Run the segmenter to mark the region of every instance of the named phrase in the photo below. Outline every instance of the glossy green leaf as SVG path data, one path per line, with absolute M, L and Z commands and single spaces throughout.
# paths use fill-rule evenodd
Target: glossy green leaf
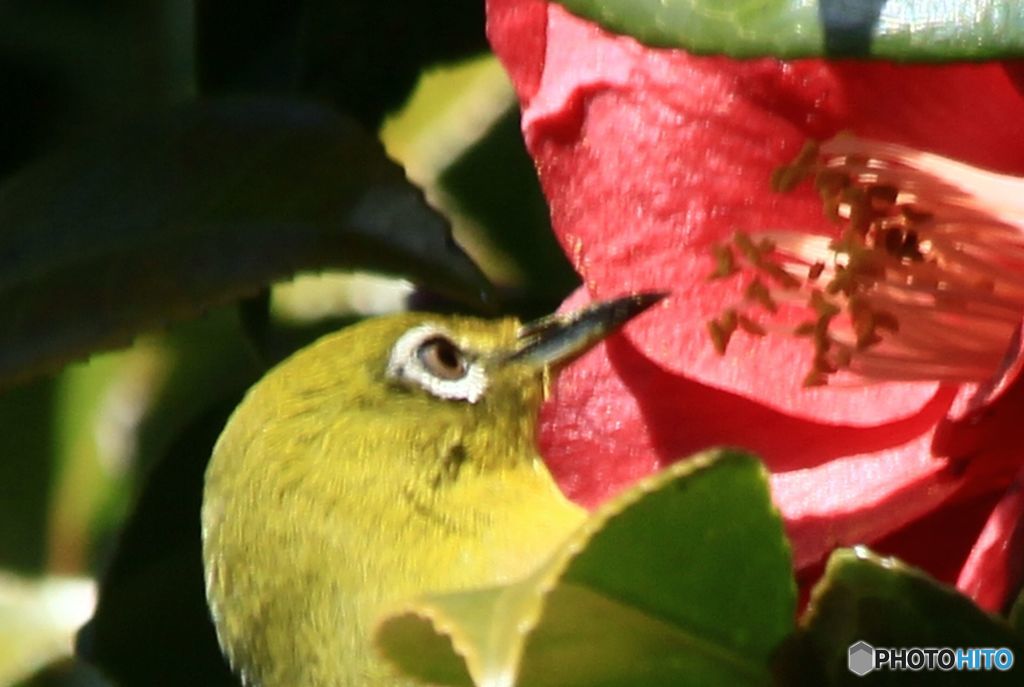
M 768 656 L 792 629 L 795 599 L 789 551 L 779 517 L 771 503 L 766 474 L 754 458 L 729 451 L 698 455 L 646 480 L 603 507 L 532 576 L 504 587 L 424 598 L 384 621 L 377 634 L 378 644 L 389 659 L 411 675 L 440 684 L 465 685 L 470 675 L 476 685 L 577 685 L 769 685 Z M 457 655 L 465 663 L 465 672 L 459 676 Z
M 741 58 L 771 55 L 784 58 L 824 56 L 850 56 L 919 61 L 977 60 L 1024 55 L 1024 5 L 1016 0 L 954 0 L 948 3 L 929 0 L 740 0 L 724 3 L 719 0 L 558 0 L 572 12 L 595 21 L 613 31 L 633 36 L 642 42 L 658 47 L 675 47 L 702 54 L 722 53 Z
M 863 679 L 850 672 L 847 665 L 849 647 L 860 640 L 876 647 L 1009 647 L 1019 658 L 1024 655 L 1024 638 L 1015 634 L 1004 619 L 983 611 L 954 589 L 929 578 L 925 573 L 891 558 L 880 557 L 861 547 L 837 550 L 830 558 L 823 578 L 814 589 L 799 631 L 780 654 L 777 667 L 780 683 L 784 685 L 859 685 Z M 922 684 L 936 685 L 983 684 L 1019 684 L 1024 671 L 1018 664 L 1009 673 L 991 672 L 964 673 L 935 671 L 921 674 Z M 910 685 L 913 675 L 880 670 L 870 674 L 870 684 Z
M 1009 622 L 1015 629 L 1021 637 L 1024 637 L 1024 589 L 1022 589 L 1017 597 L 1010 610 L 1008 618 Z
M 399 274 L 470 302 L 480 298 L 485 279 L 451 238 L 448 226 L 373 139 L 353 123 L 318 105 L 286 99 L 251 98 L 204 102 L 171 111 L 126 130 L 81 145 L 11 178 L 0 190 L 0 366 L 0 384 L 49 369 L 94 350 L 126 342 L 139 331 L 199 313 L 211 305 L 252 293 L 267 283 L 303 269 L 360 268 Z

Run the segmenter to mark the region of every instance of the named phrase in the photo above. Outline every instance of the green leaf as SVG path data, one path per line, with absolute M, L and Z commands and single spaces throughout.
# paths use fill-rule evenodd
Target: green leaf
M 526 149 L 520 126 L 518 105 L 511 82 L 498 60 L 488 52 L 464 61 L 425 71 L 403 110 L 388 118 L 379 133 L 389 154 L 404 165 L 411 179 L 424 188 L 430 200 L 452 220 L 454 234 L 479 263 L 497 287 L 501 311 L 528 320 L 549 314 L 581 283 L 551 229 L 548 208 L 532 161 Z
M 194 20 L 192 3 L 178 0 L 153 0 L 81 2 L 20 0 L 0 3 L 0 91 L 3 95 L 3 106 L 0 110 L 0 176 L 4 176 L 61 138 L 90 124 L 121 121 L 152 108 L 179 103 L 194 94 Z
M 1010 610 L 1008 618 L 1010 623 L 1021 637 L 1024 637 L 1024 589 L 1022 589 L 1017 597 Z
M 780 654 L 777 667 L 781 684 L 855 685 L 862 680 L 847 669 L 849 646 L 862 640 L 875 647 L 1010 647 L 1018 658 L 1024 654 L 1024 639 L 1015 635 L 1005 620 L 983 611 L 954 589 L 929 578 L 925 573 L 891 558 L 882 558 L 861 547 L 834 551 L 827 565 L 824 577 L 815 588 L 799 631 Z M 1020 681 L 1021 668 L 1015 665 L 1009 673 L 965 673 L 935 671 L 927 673 L 927 684 L 1006 684 Z M 909 675 L 900 672 L 876 671 L 869 676 L 872 684 L 908 684 Z
M 438 183 L 458 213 L 472 221 L 490 244 L 505 258 L 508 267 L 519 275 L 514 293 L 502 295 L 513 296 L 513 305 L 522 319 L 532 319 L 552 312 L 579 285 L 580 281 L 551 229 L 549 213 L 537 176 L 536 170 L 526 150 L 521 131 L 518 107 L 512 106 L 484 135 L 459 156 L 439 177 Z
M 789 551 L 779 517 L 771 503 L 766 474 L 756 460 L 743 454 L 727 451 L 698 455 L 646 480 L 597 511 L 534 575 L 505 587 L 426 597 L 384 620 L 376 638 L 386 656 L 409 675 L 441 684 L 466 685 L 470 674 L 477 685 L 527 685 L 770 685 L 767 661 L 772 651 L 792 629 L 795 599 Z M 460 676 L 458 655 L 465 663 Z
M 698 54 L 722 53 L 735 57 L 775 56 L 785 58 L 827 56 L 866 57 L 912 61 L 944 61 L 989 59 L 1024 55 L 1024 5 L 1016 0 L 955 0 L 951 3 L 928 0 L 817 0 L 738 0 L 724 4 L 718 0 L 558 0 L 564 7 L 613 31 L 628 34 L 652 46 L 682 48 Z
M 206 605 L 201 550 L 200 511 L 205 468 L 215 442 L 241 394 L 215 406 L 185 429 L 152 471 L 119 540 L 117 549 L 102 577 L 96 613 L 78 634 L 77 653 L 122 685 L 232 687 L 239 684 L 222 657 Z
M 386 113 L 395 109 L 404 102 L 425 66 L 477 54 L 487 48 L 484 26 L 484 4 L 478 0 L 451 0 L 441 3 L 412 0 L 392 0 L 388 2 L 339 2 L 335 0 L 306 0 L 301 32 L 297 86 L 303 93 L 315 94 L 354 116 L 368 128 L 378 126 Z
M 252 293 L 271 281 L 303 269 L 362 268 L 401 275 L 467 301 L 477 302 L 486 283 L 476 267 L 451 239 L 449 227 L 374 140 L 353 123 L 322 106 L 286 99 L 253 98 L 202 102 L 159 115 L 109 137 L 89 142 L 14 176 L 0 190 L 0 356 L 0 385 L 41 372 L 97 349 L 123 343 L 142 330 L 200 313 L 207 307 Z
M 23 573 L 38 573 L 44 569 L 47 556 L 48 505 L 50 501 L 55 459 L 52 412 L 56 396 L 55 381 L 51 378 L 43 378 L 23 387 L 0 394 L 0 457 L 0 567 Z
M 309 0 L 196 0 L 194 4 L 196 33 L 196 67 L 199 92 L 205 95 L 246 92 L 282 93 L 293 92 L 299 64 L 300 23 Z
M 56 662 L 44 668 L 25 681 L 17 683 L 15 687 L 116 687 L 86 662 L 73 658 L 68 658 Z

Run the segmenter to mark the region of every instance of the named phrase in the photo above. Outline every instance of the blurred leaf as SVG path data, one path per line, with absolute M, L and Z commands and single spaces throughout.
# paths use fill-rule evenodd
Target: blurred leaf
M 378 645 L 400 669 L 420 679 L 444 684 L 468 685 L 467 671 L 478 685 L 510 685 L 518 674 L 520 683 L 537 687 L 545 685 L 771 685 L 767 662 L 770 654 L 792 629 L 795 598 L 790 556 L 780 519 L 771 502 L 766 473 L 756 460 L 744 454 L 722 451 L 695 456 L 643 481 L 596 512 L 545 566 L 526 579 L 504 587 L 428 597 L 385 619 L 377 634 Z
M 8 685 L 31 674 L 49 662 L 70 655 L 73 634 L 91 613 L 95 598 L 95 586 L 90 579 L 46 578 L 28 579 L 0 572 L 0 685 Z
M 476 54 L 487 49 L 484 27 L 484 3 L 479 0 L 449 0 L 443 3 L 426 3 L 413 0 L 394 0 L 390 2 L 339 2 L 335 0 L 305 0 L 306 11 L 302 27 L 301 57 L 297 85 L 300 92 L 324 97 L 355 117 L 369 129 L 377 129 L 386 113 L 402 105 L 425 66 Z
M 55 457 L 54 428 L 52 417 L 55 393 L 53 379 L 45 378 L 0 395 L 0 422 L 4 428 L 0 435 L 0 543 L 0 567 L 24 573 L 36 573 L 43 570 L 47 552 L 48 511 L 51 495 Z
M 199 313 L 208 306 L 257 291 L 264 284 L 303 269 L 358 267 L 399 274 L 472 302 L 479 299 L 486 280 L 450 237 L 450 230 L 376 143 L 351 123 L 320 106 L 290 100 L 240 99 L 201 103 L 149 120 L 110 139 L 93 141 L 15 176 L 0 191 L 0 316 L 6 324 L 0 337 L 0 382 L 23 378 L 103 347 L 121 344 L 146 328 Z
M 123 685 L 169 686 L 192 685 L 235 687 L 239 684 L 223 661 L 206 605 L 201 556 L 200 515 L 204 471 L 213 446 L 227 418 L 241 396 L 240 392 L 236 397 L 219 404 L 184 431 L 150 475 L 119 541 L 116 553 L 102 578 L 98 606 L 94 617 L 79 634 L 78 653 Z
M 91 498 L 78 492 L 91 488 L 82 466 L 65 473 L 58 542 L 87 534 L 100 542 L 91 549 L 109 554 L 103 539 L 127 520 L 104 567 L 99 608 L 81 643 L 86 655 L 123 684 L 236 684 L 223 666 L 205 605 L 200 555 L 199 510 L 204 466 L 229 411 L 261 371 L 242 332 L 235 307 L 218 309 L 197 320 L 179 324 L 160 337 L 146 337 L 130 349 L 68 368 L 63 417 L 70 442 L 93 444 L 92 455 L 69 456 L 69 461 L 95 462 L 112 476 Z M 88 454 L 90 449 L 68 447 L 69 453 Z M 85 415 L 71 422 L 76 406 Z
M 1008 619 L 1011 625 L 1021 637 L 1024 637 L 1024 589 L 1022 589 L 1011 608 Z
M 210 410 L 210 406 L 255 383 L 266 370 L 255 355 L 239 321 L 237 307 L 215 309 L 198 320 L 183 323 L 170 329 L 162 338 L 171 368 L 165 382 L 160 386 L 147 415 L 140 420 L 135 438 L 138 469 L 145 475 L 163 458 L 172 444 L 176 442 L 183 431 Z
M 457 212 L 474 222 L 488 241 L 507 260 L 507 266 L 518 275 L 513 293 L 505 294 L 506 306 L 526 320 L 552 312 L 581 283 L 551 229 L 549 211 L 532 161 L 526 151 L 520 130 L 518 106 L 512 106 L 489 130 L 442 173 L 439 179 L 440 188 L 452 198 Z
M 847 670 L 848 646 L 860 641 L 879 647 L 1010 647 L 1018 657 L 1024 655 L 1024 638 L 1016 636 L 1004 620 L 984 612 L 954 589 L 935 581 L 922 572 L 891 558 L 882 558 L 861 547 L 836 550 L 829 559 L 824 576 L 814 589 L 799 631 L 779 655 L 777 671 L 782 685 L 860 685 L 862 678 Z M 927 674 L 928 685 L 1005 684 L 1023 670 L 1016 664 L 1010 673 L 964 673 L 935 671 Z M 899 672 L 879 671 L 871 674 L 870 684 L 908 684 L 908 675 Z
M 412 285 L 405 280 L 358 272 L 325 272 L 317 275 L 301 274 L 291 281 L 275 284 L 269 292 L 243 301 L 240 311 L 248 338 L 268 368 L 325 335 L 350 325 L 366 317 L 386 314 L 409 309 L 409 298 L 413 291 Z
M 142 479 L 187 425 L 207 411 L 212 401 L 237 392 L 257 379 L 262 371 L 239 323 L 236 307 L 217 308 L 201 318 L 174 326 L 163 335 L 142 337 L 126 350 L 94 356 L 87 362 L 68 366 L 59 377 L 60 391 L 55 410 L 60 468 L 50 518 L 50 566 L 63 572 L 93 571 L 97 559 L 102 559 L 113 532 L 119 530 Z
M 1024 55 L 1024 5 L 1017 0 L 956 0 L 945 2 L 922 0 L 735 0 L 724 5 L 718 0 L 557 0 L 566 8 L 611 30 L 629 35 L 652 46 L 682 48 L 701 55 L 722 53 L 735 57 L 774 56 L 787 59 L 825 56 L 870 57 L 897 60 L 934 61 L 980 60 Z
M 37 61 L 22 55 L 12 54 L 0 47 L 0 96 L 5 104 L 0 110 L 0 180 L 17 169 L 51 143 L 59 126 L 60 118 L 71 109 L 69 87 L 62 76 L 47 65 L 39 65 Z
M 115 687 L 94 668 L 83 661 L 72 658 L 68 658 L 54 663 L 44 668 L 24 682 L 18 683 L 16 687 Z
M 430 202 L 441 208 L 451 220 L 456 237 L 500 289 L 499 299 L 502 312 L 529 319 L 552 312 L 580 282 L 550 228 L 549 212 L 532 161 L 527 153 L 519 126 L 518 105 L 510 82 L 498 60 L 488 53 L 454 64 L 426 71 L 405 107 L 387 120 L 380 133 L 389 154 L 403 163 L 410 178 L 426 190 Z
M 306 0 L 196 0 L 197 62 L 199 89 L 203 95 L 245 92 L 266 92 L 283 93 L 293 90 L 299 63 L 299 28 Z
M 92 0 L 85 2 L 70 0 L 5 0 L 0 3 L 0 85 L 13 86 L 13 90 L 1 90 L 4 105 L 0 110 L 0 138 L 25 136 L 19 144 L 35 151 L 31 133 L 41 139 L 36 144 L 48 144 L 56 135 L 101 122 L 118 121 L 150 109 L 181 102 L 194 94 L 193 35 L 192 3 L 179 0 Z M 0 173 L 5 162 L 0 144 Z M 31 114 L 33 122 L 25 122 L 26 112 Z

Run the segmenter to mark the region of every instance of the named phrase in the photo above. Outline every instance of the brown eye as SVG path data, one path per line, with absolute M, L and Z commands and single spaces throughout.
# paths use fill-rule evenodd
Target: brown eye
M 463 353 L 455 344 L 445 337 L 438 336 L 425 340 L 417 350 L 417 356 L 427 372 L 439 379 L 452 381 L 460 379 L 466 375 L 468 367 Z

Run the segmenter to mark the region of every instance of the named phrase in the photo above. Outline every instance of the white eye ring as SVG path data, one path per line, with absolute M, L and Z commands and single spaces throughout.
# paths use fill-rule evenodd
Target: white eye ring
M 385 374 L 388 378 L 407 385 L 415 385 L 437 397 L 448 400 L 459 400 L 475 403 L 481 398 L 487 387 L 487 379 L 483 368 L 464 353 L 447 332 L 433 325 L 426 324 L 410 329 L 398 339 L 392 349 Z

